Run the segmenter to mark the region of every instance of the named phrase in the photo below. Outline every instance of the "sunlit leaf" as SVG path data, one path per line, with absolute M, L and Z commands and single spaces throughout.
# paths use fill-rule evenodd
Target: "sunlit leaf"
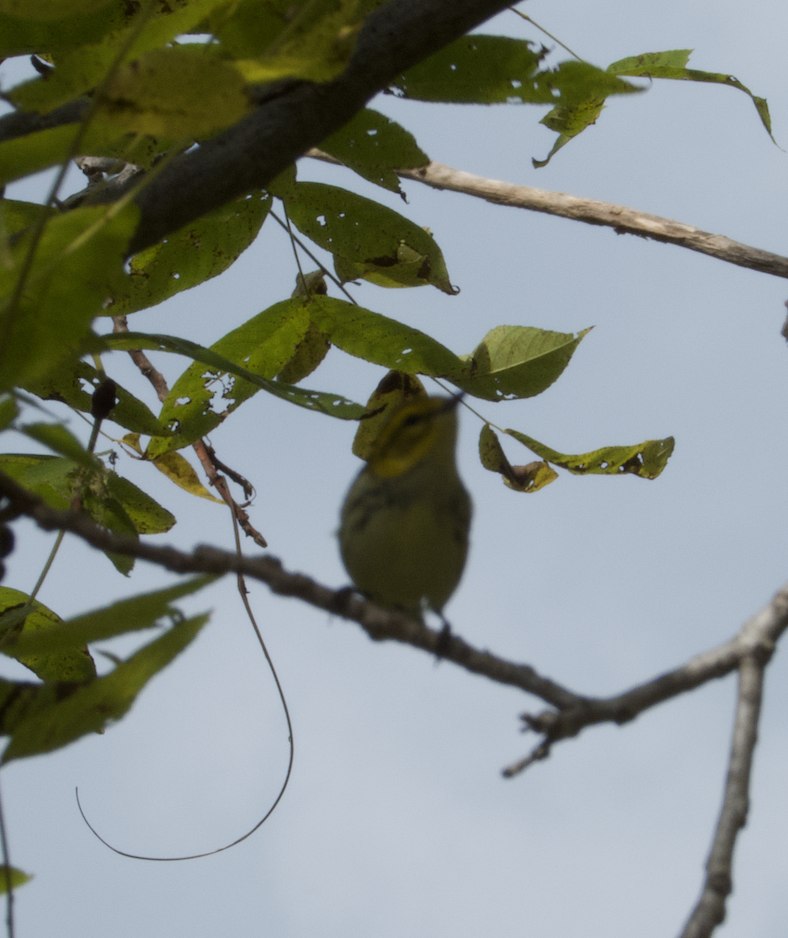
M 112 207 L 81 208 L 49 218 L 37 247 L 32 268 L 25 274 L 26 257 L 32 245 L 30 228 L 6 250 L 12 266 L 0 265 L 0 329 L 6 340 L 0 344 L 0 384 L 5 388 L 41 377 L 60 360 L 75 352 L 88 332 L 90 323 L 113 290 L 113 283 L 123 275 L 123 259 L 127 243 L 137 224 L 140 211 L 132 203 L 119 211 Z M 17 282 L 21 276 L 25 278 L 21 292 Z
M 87 644 L 154 627 L 164 619 L 177 620 L 181 618 L 173 603 L 185 596 L 191 595 L 211 584 L 218 578 L 213 575 L 200 575 L 160 590 L 122 600 L 86 614 L 63 621 L 56 617 L 46 633 L 24 631 L 10 650 L 14 657 L 51 652 L 65 652 Z M 4 593 L 0 589 L 0 602 Z
M 207 620 L 207 616 L 199 616 L 174 626 L 159 638 L 145 646 L 106 676 L 77 687 L 67 696 L 58 698 L 55 685 L 45 685 L 34 700 L 29 713 L 17 717 L 10 729 L 11 739 L 3 755 L 2 763 L 58 749 L 89 733 L 102 731 L 110 721 L 119 720 L 129 709 L 145 684 L 189 644 Z M 0 709 L 9 696 L 5 695 L 5 701 L 0 698 Z
M 575 335 L 521 326 L 498 326 L 489 332 L 469 358 L 469 371 L 453 383 L 473 396 L 493 401 L 531 397 L 542 393 L 558 378 L 566 367 L 580 342 L 590 330 L 586 329 Z
M 343 71 L 354 49 L 356 36 L 370 5 L 363 0 L 312 0 L 312 2 L 291 4 L 282 8 L 282 19 L 286 24 L 263 48 L 259 48 L 256 58 L 243 58 L 236 62 L 236 67 L 249 83 L 263 83 L 289 77 L 321 82 L 331 80 Z M 235 46 L 240 46 L 236 37 Z
M 137 333 L 110 334 L 101 338 L 108 347 L 116 349 L 131 349 L 140 348 L 181 354 L 207 365 L 217 372 L 226 372 L 240 377 L 278 397 L 308 409 L 322 412 L 341 419 L 356 420 L 363 412 L 363 407 L 338 395 L 329 394 L 269 380 L 257 375 L 214 352 L 187 340 L 171 336 Z
M 393 210 L 349 191 L 319 183 L 297 183 L 293 186 L 277 186 L 275 181 L 271 191 L 285 201 L 291 221 L 308 237 L 333 254 L 338 274 L 344 280 L 362 277 L 380 286 L 395 287 L 411 287 L 432 284 L 451 296 L 458 291 L 450 283 L 442 252 L 429 233 Z
M 660 440 L 650 440 L 637 445 L 605 447 L 588 453 L 577 455 L 562 454 L 518 431 L 508 429 L 503 432 L 513 437 L 548 462 L 566 469 L 574 474 L 590 474 L 613 475 L 633 474 L 645 479 L 655 479 L 661 474 L 673 452 L 675 441 L 673 437 Z
M 0 648 L 4 654 L 19 661 L 44 681 L 79 682 L 90 680 L 96 676 L 95 665 L 86 647 L 86 640 L 72 642 L 68 647 L 58 646 L 50 639 L 55 632 L 63 627 L 63 620 L 54 612 L 36 600 L 31 600 L 27 593 L 5 587 L 0 587 L 0 633 L 2 637 Z M 25 648 L 24 643 L 27 638 L 33 639 L 32 646 Z
M 735 88 L 747 94 L 753 102 L 763 125 L 773 140 L 770 115 L 766 99 L 753 95 L 751 91 L 731 74 L 709 72 L 685 68 L 693 50 L 670 50 L 662 52 L 641 54 L 623 59 L 611 64 L 607 70 L 612 74 L 626 76 L 720 84 Z
M 90 35 L 81 35 L 75 43 L 61 42 L 54 36 L 51 42 L 44 42 L 29 51 L 57 51 L 55 69 L 46 75 L 24 83 L 11 90 L 9 96 L 15 105 L 24 109 L 46 112 L 99 85 L 105 77 L 121 51 L 125 51 L 125 61 L 129 63 L 151 50 L 156 50 L 180 34 L 186 32 L 217 6 L 222 5 L 227 0 L 191 0 L 187 3 L 173 0 L 170 4 L 114 4 L 113 30 L 95 38 L 100 40 L 92 44 Z
M 161 243 L 135 255 L 130 262 L 130 272 L 113 295 L 105 314 L 116 315 L 131 313 L 157 304 L 179 292 L 191 288 L 223 273 L 255 239 L 270 209 L 271 199 L 267 194 L 259 192 L 230 202 L 196 220 L 168 237 Z
M 118 68 L 105 90 L 98 112 L 99 118 L 134 133 L 190 138 L 209 135 L 236 122 L 252 110 L 253 104 L 246 92 L 246 82 L 232 65 L 206 53 L 205 47 L 196 51 L 180 48 L 154 49 Z

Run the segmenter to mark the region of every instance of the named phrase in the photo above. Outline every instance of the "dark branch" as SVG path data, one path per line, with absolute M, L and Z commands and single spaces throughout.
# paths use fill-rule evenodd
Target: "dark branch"
M 10 503 L 9 516 L 27 515 L 45 530 L 61 530 L 73 533 L 97 549 L 143 559 L 176 573 L 239 573 L 265 583 L 276 594 L 300 599 L 316 607 L 358 623 L 374 641 L 393 640 L 405 643 L 452 661 L 469 671 L 526 691 L 559 708 L 582 706 L 584 699 L 536 672 L 532 667 L 513 663 L 474 648 L 457 636 L 453 636 L 447 642 L 440 631 L 431 629 L 401 613 L 381 608 L 346 589 L 332 590 L 303 575 L 286 571 L 279 560 L 270 556 L 246 557 L 207 546 L 199 546 L 189 554 L 170 547 L 157 547 L 128 536 L 117 535 L 97 525 L 84 512 L 55 510 L 4 474 L 0 472 L 0 496 L 5 496 Z
M 635 718 L 639 713 L 737 669 L 746 656 L 767 663 L 780 636 L 788 626 L 788 585 L 784 588 L 729 641 L 688 661 L 685 665 L 612 698 L 593 698 L 575 693 L 536 672 L 531 666 L 514 663 L 474 648 L 456 635 L 446 641 L 442 634 L 398 612 L 383 609 L 345 589 L 331 590 L 306 576 L 286 571 L 279 560 L 270 556 L 245 557 L 208 546 L 199 546 L 189 554 L 170 547 L 158 547 L 99 528 L 85 513 L 55 510 L 0 472 L 0 493 L 10 501 L 9 514 L 30 516 L 42 529 L 70 531 L 98 549 L 143 559 L 177 573 L 239 573 L 267 584 L 275 594 L 298 598 L 311 605 L 359 624 L 373 640 L 396 640 L 440 656 L 468 670 L 507 685 L 517 687 L 549 703 L 554 709 L 523 717 L 526 727 L 544 736 L 536 758 L 545 758 L 553 742 L 575 736 L 585 727 L 605 722 L 622 724 Z M 517 766 L 505 774 L 516 774 Z
M 140 223 L 129 249 L 131 254 L 158 242 L 163 237 L 202 215 L 253 189 L 263 187 L 311 147 L 347 123 L 376 94 L 390 84 L 395 77 L 508 6 L 506 0 L 390 0 L 368 17 L 360 33 L 354 54 L 346 70 L 336 80 L 323 84 L 291 81 L 261 103 L 256 110 L 233 127 L 189 153 L 179 156 L 142 190 L 135 200 L 142 212 Z

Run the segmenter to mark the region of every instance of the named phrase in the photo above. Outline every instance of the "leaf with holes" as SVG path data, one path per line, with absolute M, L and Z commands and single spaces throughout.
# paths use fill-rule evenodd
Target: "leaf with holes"
M 505 433 L 511 436 L 548 462 L 566 469 L 574 474 L 588 474 L 615 475 L 632 474 L 639 477 L 653 480 L 661 474 L 674 450 L 675 442 L 673 437 L 657 440 L 649 440 L 637 445 L 605 447 L 588 453 L 577 455 L 566 455 L 552 449 L 524 434 L 508 428 Z
M 395 170 L 425 166 L 430 158 L 419 148 L 413 135 L 393 120 L 371 109 L 364 109 L 341 129 L 320 143 L 320 149 L 340 160 L 343 164 L 367 180 L 404 196 Z
M 137 254 L 131 259 L 129 273 L 120 289 L 114 293 L 104 315 L 118 315 L 130 313 L 159 304 L 179 292 L 193 287 L 221 274 L 233 264 L 255 239 L 270 209 L 271 201 L 269 195 L 258 193 L 232 201 L 196 220 L 165 239 L 162 243 Z
M 345 281 L 359 277 L 384 287 L 412 287 L 430 284 L 453 296 L 458 290 L 451 285 L 442 252 L 429 233 L 393 210 L 344 189 L 319 183 L 285 184 L 279 187 L 274 184 L 272 191 L 285 202 L 291 221 L 308 237 L 321 247 L 333 253 L 338 276 Z

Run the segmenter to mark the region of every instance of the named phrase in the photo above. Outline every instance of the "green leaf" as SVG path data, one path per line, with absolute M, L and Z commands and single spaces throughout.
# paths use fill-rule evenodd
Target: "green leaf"
M 0 396 L 0 431 L 5 430 L 19 414 L 19 408 L 14 398 L 7 394 L 4 394 Z
M 57 682 L 81 682 L 93 679 L 96 675 L 95 665 L 86 647 L 86 641 L 75 641 L 66 646 L 58 646 L 54 638 L 57 631 L 63 629 L 63 621 L 57 614 L 36 600 L 31 601 L 27 593 L 0 586 L 0 649 L 6 655 L 19 661 L 37 675 L 41 680 Z M 24 647 L 27 639 L 32 641 L 31 647 Z
M 167 440 L 152 440 L 147 455 L 152 456 L 188 445 L 209 433 L 242 403 L 260 390 L 260 386 L 224 371 L 217 371 L 197 362 L 188 368 L 174 383 L 160 413 L 160 421 L 177 432 Z M 304 299 L 297 298 L 283 301 L 264 311 L 226 335 L 211 347 L 211 351 L 270 382 L 293 357 L 310 326 L 310 318 Z M 213 407 L 215 396 L 221 399 L 221 406 Z
M 320 148 L 341 161 L 346 166 L 367 180 L 402 195 L 399 179 L 393 170 L 426 166 L 430 158 L 419 148 L 413 135 L 396 122 L 374 110 L 364 109 L 341 129 L 320 143 Z
M 42 215 L 50 216 L 58 212 L 54 207 L 50 208 L 40 204 L 2 198 L 0 202 L 0 239 L 4 240 L 11 235 L 23 230 L 38 221 Z M 0 145 L 0 166 L 4 165 L 2 157 L 2 145 Z
M 89 733 L 102 731 L 110 720 L 118 720 L 129 710 L 137 695 L 148 681 L 174 659 L 192 640 L 209 617 L 202 615 L 178 624 L 119 665 L 108 675 L 79 686 L 65 698 L 57 699 L 57 685 L 45 685 L 35 699 L 29 711 L 11 726 L 11 739 L 3 755 L 3 765 L 13 760 L 52 751 L 62 747 Z
M 492 401 L 533 397 L 545 391 L 561 374 L 568 364 L 577 347 L 590 329 L 582 330 L 577 336 L 522 326 L 498 326 L 488 333 L 470 357 L 470 366 L 466 374 L 453 383 L 473 396 Z
M 514 466 L 509 462 L 497 436 L 489 424 L 485 424 L 480 432 L 479 447 L 480 460 L 484 469 L 501 474 L 505 485 L 515 491 L 529 493 L 540 490 L 558 478 L 558 474 L 545 462 L 533 462 L 523 466 Z
M 451 296 L 459 292 L 450 283 L 444 259 L 439 247 L 429 233 L 394 211 L 373 201 L 343 189 L 319 183 L 304 182 L 271 191 L 285 202 L 291 221 L 308 237 L 321 247 L 333 253 L 338 274 L 343 281 L 361 277 L 380 286 L 393 287 L 411 287 L 431 284 Z
M 270 381 L 232 362 L 226 358 L 187 340 L 171 336 L 136 333 L 124 333 L 101 336 L 102 340 L 109 348 L 123 350 L 139 348 L 181 354 L 200 362 L 219 372 L 226 372 L 241 377 L 274 395 L 304 408 L 321 412 L 341 419 L 354 420 L 359 418 L 364 411 L 362 406 L 337 395 L 314 391 L 278 382 Z
M 611 64 L 607 69 L 611 74 L 658 79 L 683 80 L 696 82 L 721 84 L 738 89 L 748 95 L 753 102 L 763 125 L 773 141 L 770 115 L 766 99 L 754 96 L 750 90 L 732 75 L 687 69 L 686 65 L 693 50 L 670 50 L 665 52 L 648 53 L 626 58 Z
M 32 246 L 29 229 L 10 246 L 6 243 L 6 254 L 11 266 L 0 265 L 0 390 L 43 376 L 62 359 L 77 351 L 88 332 L 91 319 L 101 311 L 102 305 L 113 292 L 112 285 L 123 273 L 123 260 L 127 244 L 138 222 L 139 210 L 130 204 L 119 210 L 117 206 L 81 208 L 49 218 L 35 252 L 35 259 L 28 273 L 25 269 L 26 258 Z M 17 281 L 24 276 L 24 285 L 20 291 Z
M 613 446 L 578 455 L 566 455 L 554 450 L 518 431 L 508 429 L 503 431 L 516 439 L 529 449 L 547 461 L 578 475 L 587 474 L 616 475 L 633 474 L 642 478 L 655 479 L 661 474 L 673 452 L 675 441 L 673 437 L 660 440 L 650 440 L 643 443 L 629 446 Z
M 591 97 L 636 93 L 642 90 L 586 62 L 571 61 L 560 63 L 556 69 L 536 70 L 547 51 L 524 40 L 472 34 L 455 41 L 407 72 L 392 84 L 393 93 L 401 97 L 433 102 L 490 104 L 497 103 L 525 103 L 573 106 Z
M 99 386 L 102 378 L 93 366 L 80 360 L 64 360 L 38 380 L 25 382 L 24 388 L 44 400 L 57 401 L 83 413 L 90 414 L 92 390 Z M 145 404 L 116 383 L 117 402 L 108 419 L 129 431 L 152 436 L 165 436 L 171 433 L 155 416 Z M 90 393 L 83 389 L 83 383 L 91 387 Z
M 21 14 L 33 20 L 59 20 L 66 14 L 72 15 L 93 12 L 107 6 L 110 0 L 0 0 L 0 11 L 17 15 Z
M 150 496 L 128 480 L 111 471 L 106 478 L 106 486 L 110 494 L 120 503 L 133 524 L 135 530 L 140 534 L 150 534 L 163 533 L 171 529 L 176 523 L 176 517 L 157 502 Z
M 541 90 L 534 83 L 538 66 L 548 51 L 527 41 L 504 37 L 473 34 L 456 40 L 405 73 L 391 85 L 398 96 L 422 101 L 456 103 L 519 103 L 536 93 L 540 103 L 553 103 L 547 90 Z
M 160 533 L 168 530 L 176 523 L 174 516 L 132 483 L 113 472 L 96 466 L 92 471 L 79 466 L 70 460 L 58 457 L 21 454 L 0 454 L 0 469 L 54 507 L 62 510 L 70 508 L 73 495 L 79 493 L 84 508 L 96 523 L 118 533 L 137 538 L 139 533 Z M 126 574 L 134 567 L 133 557 L 106 554 L 119 571 Z
M 47 632 L 23 632 L 14 645 L 4 651 L 14 656 L 69 651 L 88 644 L 109 639 L 113 637 L 154 627 L 163 619 L 180 620 L 180 614 L 172 604 L 180 598 L 193 594 L 211 584 L 218 578 L 214 575 L 200 575 L 166 588 L 126 599 L 64 622 L 54 615 Z M 0 589 L 0 603 L 4 591 Z
M 557 132 L 559 136 L 545 160 L 532 159 L 533 167 L 538 168 L 546 166 L 554 154 L 573 138 L 595 122 L 604 108 L 607 97 L 613 94 L 636 93 L 646 90 L 624 82 L 620 85 L 611 85 L 609 79 L 618 80 L 617 76 L 584 62 L 570 61 L 559 64 L 554 79 L 561 89 L 560 100 L 540 122 L 548 128 Z
M 98 112 L 99 118 L 119 126 L 129 132 L 191 139 L 211 135 L 238 121 L 253 109 L 253 104 L 246 92 L 245 81 L 234 67 L 210 54 L 207 47 L 202 46 L 197 50 L 179 48 L 155 49 L 145 52 L 137 59 L 119 67 L 106 87 Z
M 30 874 L 27 874 L 16 868 L 10 867 L 11 888 L 15 889 L 31 880 L 34 877 Z M 8 887 L 8 882 L 7 878 L 6 867 L 0 865 L 0 894 L 6 894 Z
M 236 61 L 236 67 L 248 82 L 256 84 L 266 83 L 289 77 L 318 82 L 328 81 L 338 76 L 344 69 L 353 51 L 357 33 L 371 4 L 364 0 L 313 0 L 307 3 L 294 3 L 279 7 L 282 18 L 287 24 L 270 43 L 259 49 L 258 57 Z
M 121 4 L 108 2 L 88 11 L 74 9 L 73 5 L 53 0 L 52 8 L 61 10 L 57 18 L 39 18 L 30 14 L 28 0 L 4 0 L 0 5 L 0 57 L 8 57 L 98 42 L 106 33 L 122 25 L 127 17 L 126 8 Z
M 153 465 L 168 478 L 181 488 L 191 494 L 219 504 L 225 504 L 222 500 L 213 496 L 200 481 L 196 472 L 189 462 L 178 452 L 166 452 L 152 458 Z
M 227 0 L 189 0 L 189 3 L 138 5 L 112 4 L 124 7 L 125 15 L 115 18 L 114 29 L 92 44 L 90 38 L 80 37 L 76 43 L 61 44 L 54 42 L 38 46 L 30 51 L 55 51 L 56 68 L 50 73 L 17 86 L 9 94 L 9 99 L 20 109 L 47 112 L 98 86 L 105 77 L 120 53 L 125 51 L 125 62 L 129 64 L 151 50 L 157 50 L 198 23 L 213 9 Z
M 104 313 L 112 316 L 130 313 L 159 304 L 179 292 L 191 288 L 223 273 L 255 239 L 271 207 L 271 198 L 267 193 L 256 193 L 230 202 L 196 220 L 168 237 L 165 241 L 134 256 L 130 263 L 130 272 L 113 295 L 112 302 Z
M 62 163 L 72 154 L 74 143 L 81 130 L 80 123 L 71 123 L 29 134 L 0 143 L 0 183 L 10 182 Z M 151 166 L 156 157 L 175 144 L 168 138 L 154 138 L 144 135 L 130 135 L 116 127 L 93 119 L 80 145 L 81 151 L 96 156 L 112 157 L 147 168 Z
M 467 373 L 469 367 L 447 348 L 420 331 L 366 309 L 338 299 L 317 296 L 310 301 L 309 308 L 312 321 L 329 337 L 332 344 L 350 354 L 390 369 L 408 373 L 447 377 L 458 384 L 458 376 Z
M 18 454 L 0 454 L 0 470 L 11 477 L 37 495 L 52 507 L 62 510 L 69 509 L 77 467 L 72 461 L 58 457 L 46 455 Z
M 605 106 L 605 98 L 593 97 L 572 107 L 556 106 L 539 122 L 559 134 L 548 155 L 543 161 L 532 158 L 532 165 L 536 168 L 541 168 L 547 165 L 555 153 L 588 127 L 595 123 Z
M 98 465 L 98 461 L 86 450 L 78 439 L 62 424 L 37 423 L 22 425 L 17 429 L 21 432 L 40 443 L 59 455 L 87 468 L 93 471 Z
M 179 452 L 167 452 L 151 457 L 142 450 L 139 440 L 139 434 L 132 433 L 124 436 L 121 442 L 138 454 L 140 458 L 150 461 L 160 472 L 181 488 L 191 494 L 219 504 L 225 504 L 222 500 L 212 496 L 199 479 L 193 467 Z

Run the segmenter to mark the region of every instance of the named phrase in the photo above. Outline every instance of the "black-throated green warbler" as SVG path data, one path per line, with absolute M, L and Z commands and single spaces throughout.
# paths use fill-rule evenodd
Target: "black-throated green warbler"
M 472 507 L 471 500 L 457 472 L 455 457 L 457 430 L 457 398 L 425 398 L 406 404 L 394 412 L 373 443 L 370 457 L 350 488 L 341 511 L 340 548 L 345 567 L 358 590 L 383 607 L 399 609 L 419 619 L 426 607 L 439 614 L 459 583 L 466 560 Z

